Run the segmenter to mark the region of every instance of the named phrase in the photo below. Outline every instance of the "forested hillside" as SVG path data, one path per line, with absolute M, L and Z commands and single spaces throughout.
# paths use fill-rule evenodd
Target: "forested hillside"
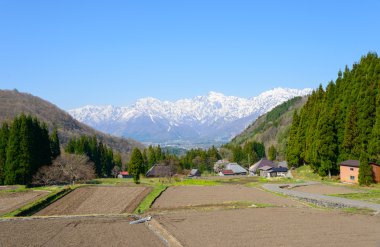
M 287 152 L 287 159 L 290 165 L 296 167 L 304 164 L 308 164 L 321 175 L 326 175 L 330 172 L 336 175 L 339 171 L 338 162 L 348 159 L 355 159 L 380 161 L 380 59 L 376 53 L 370 53 L 361 58 L 360 62 L 353 65 L 351 70 L 347 66 L 343 72 L 339 71 L 335 82 L 331 81 L 325 89 L 321 86 L 312 93 L 304 107 L 298 112 L 294 113 L 293 122 L 290 131 Z
M 296 97 L 283 103 L 280 105 L 274 108 L 269 112 L 261 116 L 244 130 L 243 132 L 235 137 L 231 140 L 230 144 L 235 145 L 241 145 L 245 143 L 254 141 L 258 142 L 263 143 L 266 148 L 268 153 L 269 147 L 273 145 L 276 151 L 277 159 L 281 160 L 285 159 L 286 147 L 286 143 L 288 138 L 290 127 L 292 120 L 294 111 L 301 108 L 305 104 L 307 100 L 307 96 L 303 97 Z
M 143 145 L 136 141 L 131 139 L 120 138 L 101 133 L 86 125 L 81 123 L 74 119 L 67 113 L 57 107 L 49 102 L 46 101 L 27 93 L 21 93 L 16 90 L 0 90 L 0 123 L 13 120 L 16 117 L 23 113 L 27 115 L 31 115 L 36 117 L 47 124 L 49 131 L 57 127 L 60 140 L 64 146 L 68 141 L 74 137 L 84 135 L 91 136 L 95 135 L 101 141 L 116 151 L 125 154 L 130 152 L 135 147 L 143 148 Z

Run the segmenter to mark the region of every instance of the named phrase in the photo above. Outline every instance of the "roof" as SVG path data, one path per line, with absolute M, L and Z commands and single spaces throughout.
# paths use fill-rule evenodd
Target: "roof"
M 278 167 L 286 167 L 287 169 L 288 165 L 287 161 L 280 161 L 282 162 L 278 162 Z
M 232 170 L 234 174 L 241 173 L 248 173 L 248 171 L 236 163 L 230 163 L 226 165 L 226 170 Z
M 124 171 L 120 172 L 121 175 L 125 175 L 125 176 L 129 175 L 128 171 Z
M 359 167 L 359 160 L 347 160 L 342 162 L 338 165 L 342 166 L 357 167 Z
M 200 174 L 200 171 L 197 169 L 193 169 L 190 171 L 190 175 L 195 175 Z
M 171 167 L 170 166 L 160 165 L 155 165 L 149 169 L 146 174 L 146 177 L 165 177 L 173 175 L 173 172 Z
M 287 172 L 288 170 L 288 168 L 284 167 L 278 167 L 276 168 L 277 167 L 270 169 L 274 172 Z
M 262 158 L 262 159 L 250 167 L 249 170 L 252 172 L 256 172 L 256 170 L 260 168 L 265 166 L 276 167 L 275 163 L 272 161 L 265 159 L 267 158 Z
M 222 170 L 221 172 L 225 175 L 232 175 L 235 173 L 231 170 Z
M 260 167 L 259 170 L 261 170 L 265 171 L 273 169 L 275 167 L 267 166 L 262 166 L 264 167 Z

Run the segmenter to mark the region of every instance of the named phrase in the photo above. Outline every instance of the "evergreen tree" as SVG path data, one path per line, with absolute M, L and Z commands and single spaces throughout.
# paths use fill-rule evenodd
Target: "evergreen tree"
M 54 159 L 60 155 L 60 144 L 58 134 L 58 132 L 56 128 L 55 127 L 50 137 L 50 145 L 52 157 L 52 159 Z
M 141 152 L 138 148 L 134 148 L 133 152 L 132 153 L 128 169 L 129 173 L 133 175 L 134 182 L 137 184 L 140 183 L 140 175 L 142 171 L 143 167 L 143 158 Z
M 297 140 L 297 134 L 299 123 L 299 117 L 297 111 L 294 111 L 292 123 L 289 135 L 289 140 L 288 138 L 286 157 L 287 161 L 290 167 L 298 167 L 300 164 L 300 152 Z
M 343 145 L 342 143 L 343 151 L 345 156 L 344 159 L 358 159 L 360 156 L 361 145 L 359 136 L 358 119 L 356 106 L 352 106 L 347 116 L 346 121 L 345 127 Z
M 268 153 L 268 159 L 273 161 L 276 160 L 277 154 L 277 152 L 274 146 L 275 145 L 271 145 L 269 148 Z
M 6 161 L 6 154 L 9 136 L 9 128 L 7 123 L 5 122 L 4 122 L 0 130 L 0 185 L 4 184 L 4 168 Z
M 376 100 L 376 108 L 375 123 L 372 130 L 371 140 L 369 146 L 369 151 L 371 160 L 375 162 L 380 162 L 380 92 L 378 92 Z M 378 85 L 378 88 L 380 88 L 380 80 Z M 380 69 L 380 65 L 379 63 L 379 67 Z
M 369 164 L 368 159 L 368 158 L 365 152 L 362 152 L 361 157 L 360 155 L 359 174 L 358 181 L 359 179 L 359 185 L 367 185 L 367 186 L 373 183 L 373 177 L 372 166 Z

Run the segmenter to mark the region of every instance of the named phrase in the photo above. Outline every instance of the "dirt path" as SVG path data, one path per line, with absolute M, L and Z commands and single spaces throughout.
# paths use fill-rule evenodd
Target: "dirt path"
M 327 211 L 305 208 L 296 208 L 261 208 L 215 211 L 205 211 L 201 212 L 189 211 L 184 212 L 178 211 L 165 214 L 156 217 L 160 224 L 185 246 L 215 246 L 219 247 L 230 246 L 289 246 L 293 247 L 302 246 L 340 247 L 359 246 L 380 246 L 380 218 L 375 216 L 359 215 L 351 215 L 335 211 Z
M 326 195 L 333 194 L 340 194 L 355 193 L 359 193 L 363 192 L 362 190 L 354 189 L 349 188 L 341 186 L 337 186 L 322 184 L 311 184 L 309 185 L 296 187 L 291 190 L 297 191 L 315 194 L 322 194 Z
M 0 215 L 13 211 L 27 204 L 47 195 L 50 191 L 27 191 L 25 192 L 14 192 L 4 193 L 0 194 Z
M 133 187 L 111 186 L 91 186 L 89 187 L 85 187 L 79 188 L 37 213 L 36 215 L 70 215 L 93 214 L 131 213 L 136 208 L 141 200 L 150 192 L 151 188 L 147 187 Z
M 153 208 L 157 209 L 164 208 L 173 208 L 187 206 L 207 205 L 224 203 L 234 201 L 248 201 L 260 204 L 272 204 L 278 206 L 296 206 L 303 207 L 304 205 L 295 200 L 274 195 L 272 193 L 266 192 L 257 188 L 252 188 L 240 185 L 223 185 L 221 186 L 178 186 L 170 187 L 157 199 L 153 205 Z

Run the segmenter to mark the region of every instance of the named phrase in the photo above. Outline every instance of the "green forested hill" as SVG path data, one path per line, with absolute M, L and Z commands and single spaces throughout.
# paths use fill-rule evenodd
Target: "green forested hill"
M 58 129 L 59 137 L 62 144 L 66 144 L 68 140 L 76 136 L 84 135 L 91 136 L 95 135 L 100 140 L 116 151 L 126 154 L 130 152 L 135 147 L 143 148 L 142 144 L 134 140 L 121 138 L 108 135 L 95 130 L 92 128 L 75 120 L 67 113 L 56 106 L 38 97 L 25 93 L 21 93 L 16 90 L 0 90 L 0 123 L 13 120 L 17 116 L 23 113 L 27 115 L 31 115 L 36 117 L 47 124 L 51 131 L 55 126 Z
M 324 90 L 321 86 L 313 92 L 302 109 L 294 114 L 293 121 L 290 131 L 287 152 L 287 160 L 291 166 L 297 166 L 307 163 L 322 176 L 330 172 L 335 173 L 339 172 L 338 162 L 348 159 L 369 159 L 380 162 L 380 59 L 376 53 L 370 53 L 361 58 L 360 62 L 353 65 L 351 70 L 346 66 L 344 72 L 339 71 L 335 82 L 331 81 Z
M 292 120 L 294 111 L 301 108 L 307 101 L 307 97 L 297 97 L 287 101 L 276 107 L 269 112 L 261 116 L 244 130 L 243 132 L 235 137 L 231 140 L 230 144 L 237 145 L 241 145 L 249 141 L 254 141 L 259 142 L 264 144 L 267 150 L 272 144 L 277 151 L 277 159 L 281 160 L 285 158 L 286 144 L 288 138 L 290 127 Z

